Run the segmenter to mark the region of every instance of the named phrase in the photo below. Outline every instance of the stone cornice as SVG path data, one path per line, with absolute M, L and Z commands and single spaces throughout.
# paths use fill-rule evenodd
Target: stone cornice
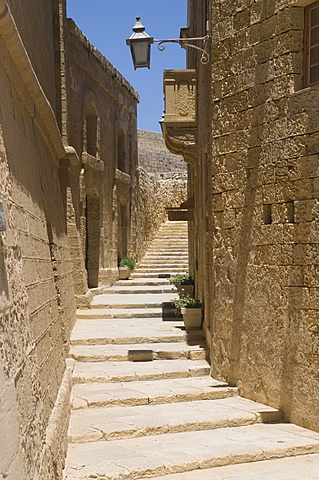
M 128 174 L 118 169 L 115 169 L 115 181 L 117 184 L 121 184 L 130 185 L 131 181 L 131 176 Z
M 86 152 L 82 152 L 82 157 L 81 155 L 82 161 L 82 163 L 85 167 L 92 168 L 99 171 L 104 171 L 104 162 L 101 160 L 93 156 Z

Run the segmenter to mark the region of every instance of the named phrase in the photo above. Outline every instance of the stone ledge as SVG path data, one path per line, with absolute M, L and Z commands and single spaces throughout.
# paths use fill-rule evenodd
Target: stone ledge
M 82 164 L 87 167 L 90 167 L 96 170 L 100 171 L 104 171 L 104 162 L 101 160 L 93 156 L 86 152 L 82 152 Z

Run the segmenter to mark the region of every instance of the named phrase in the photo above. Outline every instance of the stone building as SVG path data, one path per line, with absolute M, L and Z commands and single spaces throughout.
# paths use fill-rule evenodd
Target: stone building
M 24 2 L 17 0 L 0 0 L 0 269 L 0 477 L 12 480 L 25 479 L 58 479 L 63 465 L 69 401 L 70 377 L 66 364 L 70 333 L 74 323 L 76 306 L 89 306 L 93 288 L 113 283 L 117 277 L 118 257 L 134 253 L 132 213 L 135 207 L 132 202 L 136 180 L 137 158 L 136 109 L 138 95 L 125 79 L 89 42 L 72 21 L 66 18 L 65 0 L 35 0 Z
M 308 0 L 188 0 L 189 26 L 181 30 L 183 36 L 206 38 L 194 42 L 209 53 L 208 63 L 201 63 L 201 53 L 189 47 L 187 69 L 165 71 L 164 85 L 166 102 L 163 126 L 166 143 L 172 153 L 182 154 L 189 165 L 190 195 L 195 198 L 194 219 L 190 222 L 191 268 L 196 280 L 196 293 L 204 303 L 205 314 L 204 327 L 211 350 L 211 368 L 213 376 L 239 386 L 242 396 L 282 409 L 286 419 L 303 426 L 319 431 L 319 353 L 318 286 L 319 251 L 318 220 L 319 190 L 318 55 L 319 3 Z

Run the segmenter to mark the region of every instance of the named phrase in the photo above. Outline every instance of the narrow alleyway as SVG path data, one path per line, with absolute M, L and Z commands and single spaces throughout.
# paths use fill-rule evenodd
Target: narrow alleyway
M 95 296 L 91 310 L 79 310 L 71 340 L 72 344 L 71 354 L 74 361 L 72 405 L 72 412 L 69 429 L 69 446 L 65 474 L 65 480 L 164 478 L 168 480 L 307 480 L 319 478 L 319 434 L 281 421 L 281 413 L 277 410 L 239 397 L 237 389 L 211 378 L 206 348 L 201 330 L 186 332 L 181 320 L 163 321 L 161 305 L 177 296 L 175 290 L 166 278 L 158 278 L 159 274 L 178 272 L 187 265 L 187 222 L 169 222 L 162 227 L 147 254 L 129 280 L 119 282 L 104 294 Z

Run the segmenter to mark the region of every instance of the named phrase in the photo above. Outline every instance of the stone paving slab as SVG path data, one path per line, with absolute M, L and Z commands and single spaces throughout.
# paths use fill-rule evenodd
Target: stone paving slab
M 147 286 L 160 285 L 170 285 L 169 283 L 169 279 L 162 278 L 158 278 L 158 275 L 157 277 L 145 278 L 130 278 L 126 280 L 121 280 L 116 283 L 116 287 L 121 286 L 139 286 L 143 285 Z
M 174 379 L 164 379 L 143 381 L 121 382 L 114 384 L 103 382 L 96 384 L 90 383 L 73 385 L 72 404 L 73 408 L 81 408 L 121 405 L 125 406 L 180 402 L 198 400 L 219 399 L 238 395 L 238 389 L 235 387 L 230 387 L 226 384 L 213 379 L 209 376 L 203 376 L 199 377 L 190 377 Z
M 106 382 L 104 381 L 115 382 L 153 379 L 173 378 L 177 378 L 208 375 L 210 370 L 209 366 L 206 361 L 200 360 L 196 361 L 185 359 L 172 360 L 163 360 L 160 362 L 85 362 L 76 362 L 73 374 L 73 383 L 100 382 Z
M 151 356 L 152 360 L 166 359 L 189 358 L 193 360 L 204 360 L 206 357 L 207 347 L 203 341 L 200 345 L 197 341 L 195 345 L 190 345 L 185 341 L 180 342 L 160 343 L 145 343 L 142 345 L 136 345 L 136 343 L 121 345 L 116 345 L 112 344 L 106 345 L 90 345 L 72 346 L 70 352 L 71 357 L 78 361 L 102 361 L 106 360 L 113 361 L 123 361 L 134 360 L 134 352 L 145 351 L 153 352 Z
M 174 298 L 176 294 L 176 288 L 169 284 L 170 285 L 142 285 L 138 286 L 134 285 L 130 286 L 122 285 L 115 285 L 105 290 L 104 293 L 109 294 L 145 294 L 145 292 L 149 293 L 158 294 L 158 293 L 162 294 L 167 293 L 165 294 L 170 294 Z
M 119 318 L 148 318 L 152 317 L 157 318 L 162 318 L 162 309 L 160 308 L 97 308 L 87 310 L 85 309 L 81 310 L 77 310 L 77 318 L 80 319 L 84 318 L 88 320 L 91 319 L 106 318 L 104 319 Z
M 163 293 L 137 293 L 125 295 L 125 297 L 120 296 L 120 298 L 118 294 L 110 294 L 110 293 L 99 295 L 93 298 L 92 305 L 93 308 L 96 308 L 101 305 L 104 306 L 108 305 L 112 306 L 118 304 L 120 299 L 120 304 L 124 306 L 125 305 L 139 305 L 158 304 L 162 304 L 162 302 L 169 302 L 171 298 L 179 298 L 175 289 L 175 292 Z
M 310 454 L 308 455 L 302 455 L 279 459 L 275 459 L 237 465 L 233 465 L 208 469 L 198 470 L 176 474 L 158 477 L 152 477 L 152 480 L 319 480 L 319 454 Z
M 77 320 L 73 329 L 71 336 L 71 344 L 75 345 L 86 344 L 106 344 L 117 343 L 122 344 L 139 343 L 175 342 L 188 339 L 191 341 L 195 339 L 202 338 L 202 331 L 194 331 L 187 333 L 185 329 L 182 321 L 164 322 L 160 319 L 156 318 L 133 318 L 127 318 L 109 319 L 101 318 L 88 320 L 85 318 Z
M 100 478 L 104 475 L 109 480 L 178 473 L 203 468 L 209 468 L 231 464 L 246 463 L 302 454 L 319 453 L 319 434 L 302 428 L 292 424 L 255 424 L 249 426 L 222 428 L 211 430 L 165 434 L 138 438 L 114 440 L 110 442 L 102 441 L 83 444 L 69 444 L 66 471 L 66 480 L 73 480 L 89 478 Z
M 271 422 L 280 421 L 282 416 L 279 410 L 238 397 L 234 397 L 221 400 L 208 400 L 184 402 L 182 406 L 178 403 L 174 403 L 169 406 L 165 404 L 157 404 L 140 406 L 104 408 L 93 408 L 78 410 L 72 413 L 68 435 L 70 443 L 80 443 L 119 438 L 135 437 L 167 433 L 171 433 L 249 425 L 258 422 Z

